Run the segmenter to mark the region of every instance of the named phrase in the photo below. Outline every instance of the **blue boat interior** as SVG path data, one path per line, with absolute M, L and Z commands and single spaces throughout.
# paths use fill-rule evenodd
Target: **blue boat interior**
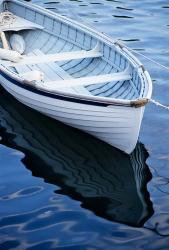
M 64 17 L 55 18 L 49 14 L 45 14 L 39 10 L 28 9 L 25 4 L 18 4 L 17 1 L 6 1 L 6 9 L 13 14 L 31 22 L 41 26 L 43 28 L 29 29 L 23 28 L 18 31 L 10 30 L 6 31 L 6 37 L 9 38 L 11 34 L 16 33 L 21 35 L 24 39 L 26 46 L 24 53 L 24 55 L 33 56 L 39 59 L 45 55 L 56 55 L 61 54 L 63 55 L 62 60 L 53 61 L 47 60 L 43 62 L 37 63 L 33 61 L 27 64 L 17 64 L 13 66 L 9 66 L 9 69 L 19 74 L 36 70 L 40 71 L 44 73 L 44 79 L 43 83 L 46 88 L 49 86 L 57 89 L 57 81 L 63 82 L 63 86 L 66 86 L 68 80 L 73 83 L 74 78 L 77 80 L 77 84 L 70 84 L 63 89 L 71 93 L 94 96 L 131 100 L 146 96 L 148 90 L 143 76 L 139 73 L 137 68 L 128 59 L 116 46 L 100 39 L 98 33 L 94 36 L 91 30 L 85 27 L 79 26 L 75 23 Z M 127 69 L 131 79 L 123 76 L 126 69 Z M 78 54 L 80 58 L 74 58 L 73 52 Z M 68 51 L 69 59 L 62 54 Z M 79 53 L 84 51 L 88 52 L 84 56 Z M 119 73 L 118 77 L 113 77 L 115 73 Z M 121 72 L 123 77 L 119 77 Z

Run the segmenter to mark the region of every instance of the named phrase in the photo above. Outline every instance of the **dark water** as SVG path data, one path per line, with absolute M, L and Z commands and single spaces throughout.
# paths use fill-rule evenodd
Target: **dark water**
M 130 250 L 135 249 L 169 249 L 169 132 L 169 112 L 148 104 L 145 114 L 140 135 L 140 140 L 144 145 L 139 143 L 132 155 L 128 156 L 113 148 L 87 135 L 51 120 L 21 105 L 0 88 L 0 224 L 0 249 L 45 249 L 69 249 L 73 250 L 114 249 Z M 95 27 L 99 30 L 124 41 L 128 46 L 141 52 L 164 65 L 169 66 L 168 60 L 169 56 L 169 2 L 160 0 L 126 1 L 101 0 L 97 1 L 87 0 L 72 1 L 68 0 L 51 2 L 34 0 L 33 2 L 52 10 L 71 17 Z M 140 58 L 151 74 L 154 86 L 153 98 L 169 106 L 169 72 L 165 71 L 144 59 Z

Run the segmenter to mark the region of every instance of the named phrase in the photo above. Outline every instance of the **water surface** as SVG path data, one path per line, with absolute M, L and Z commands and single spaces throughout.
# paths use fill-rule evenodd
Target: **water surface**
M 0 249 L 83 249 L 124 249 L 168 249 L 169 243 L 169 208 L 168 204 L 169 184 L 169 135 L 168 131 L 169 113 L 151 104 L 147 106 L 142 126 L 138 145 L 132 155 L 128 156 L 98 140 L 43 116 L 21 105 L 0 88 L 0 170 Z M 132 0 L 126 1 L 122 0 L 116 1 L 101 0 L 97 1 L 87 0 L 72 1 L 68 0 L 58 1 L 44 1 L 34 0 L 33 2 L 58 13 L 72 17 L 79 21 L 94 27 L 98 30 L 103 31 L 111 36 L 124 41 L 126 45 L 135 50 L 141 52 L 168 67 L 169 46 L 169 6 L 168 1 L 160 0 L 155 1 L 150 0 L 136 1 Z M 169 72 L 140 57 L 153 78 L 153 98 L 169 106 L 169 87 L 168 83 Z

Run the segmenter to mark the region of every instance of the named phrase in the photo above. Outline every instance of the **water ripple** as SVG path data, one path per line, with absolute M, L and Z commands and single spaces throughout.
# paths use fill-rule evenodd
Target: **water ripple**
M 28 196 L 36 194 L 40 192 L 45 188 L 41 187 L 27 187 L 29 188 L 25 188 L 9 195 L 0 197 L 0 201 L 1 199 L 4 200 L 9 200 L 18 198 L 26 196 Z
M 142 186 L 136 190 L 136 176 L 129 166 L 125 165 L 127 172 L 117 164 L 122 160 L 122 165 L 129 160 L 115 152 L 111 154 L 110 150 L 91 140 L 88 136 L 84 137 L 60 125 L 56 125 L 58 132 L 55 142 L 47 140 L 52 137 L 53 126 L 52 122 L 47 130 L 49 123 L 37 113 L 26 110 L 0 90 L 1 95 L 0 102 L 0 142 L 7 146 L 0 146 L 0 249 L 16 249 L 43 250 L 53 249 L 86 250 L 101 249 L 131 250 L 137 249 L 156 250 L 160 249 L 168 250 L 169 240 L 169 210 L 168 203 L 169 183 L 169 131 L 168 127 L 169 117 L 166 112 L 152 105 L 147 106 L 141 131 L 140 138 L 148 150 L 149 156 L 146 162 L 151 170 L 152 178 L 146 169 L 142 172 Z M 151 0 L 135 1 L 102 0 L 98 1 L 87 0 L 61 1 L 33 0 L 33 2 L 64 15 L 74 18 L 82 23 L 89 24 L 95 28 L 125 42 L 128 46 L 141 52 L 155 60 L 168 66 L 169 45 L 169 37 L 168 0 L 156 1 Z M 152 77 L 154 86 L 153 97 L 169 106 L 169 86 L 168 82 L 169 74 L 145 59 L 140 58 L 150 72 Z M 94 153 L 91 146 L 93 142 L 99 153 L 99 147 L 103 150 L 101 154 Z M 33 138 L 35 145 L 27 144 L 27 138 Z M 32 122 L 39 125 L 32 128 Z M 125 195 L 121 194 L 126 186 Z M 145 190 L 148 180 L 148 190 Z M 45 144 L 49 145 L 46 151 Z M 64 134 L 64 147 L 62 135 Z M 25 113 L 28 118 L 23 118 Z M 116 169 L 116 175 L 112 170 Z M 33 116 L 30 123 L 28 120 Z M 86 145 L 81 143 L 86 141 Z M 40 145 L 40 150 L 36 145 Z

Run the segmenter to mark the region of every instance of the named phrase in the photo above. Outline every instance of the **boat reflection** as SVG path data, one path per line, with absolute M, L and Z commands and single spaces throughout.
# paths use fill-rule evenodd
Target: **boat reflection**
M 81 206 L 91 210 L 96 214 L 104 218 L 115 221 L 135 226 L 142 226 L 147 219 L 152 215 L 153 209 L 146 186 L 151 177 L 149 170 L 145 162 L 148 156 L 148 154 L 142 144 L 138 144 L 135 150 L 131 155 L 127 155 L 116 149 L 88 135 L 57 122 L 29 109 L 16 101 L 8 94 L 0 88 L 0 134 L 2 137 L 1 143 L 24 152 L 25 156 L 22 160 L 26 167 L 31 170 L 33 175 L 41 177 L 47 182 L 60 186 L 62 188 L 58 192 L 71 197 L 76 200 L 81 201 Z

